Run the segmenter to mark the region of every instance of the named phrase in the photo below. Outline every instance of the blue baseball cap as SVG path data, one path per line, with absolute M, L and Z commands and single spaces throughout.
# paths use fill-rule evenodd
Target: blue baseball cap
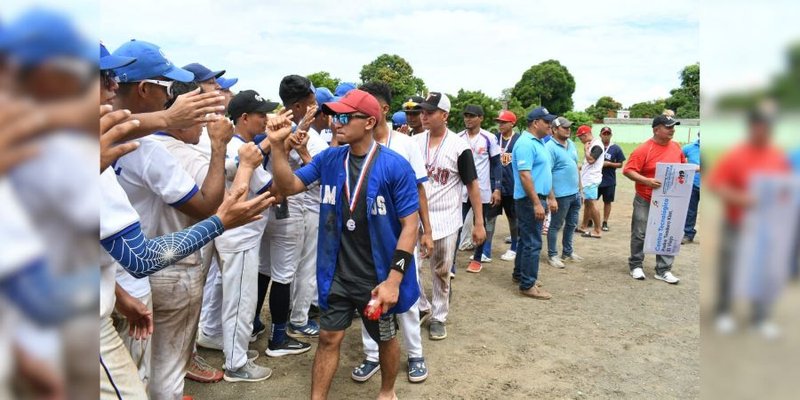
M 212 71 L 206 67 L 201 64 L 197 63 L 192 63 L 184 66 L 183 65 L 183 69 L 190 71 L 194 74 L 194 81 L 199 83 L 207 80 L 213 78 L 219 78 L 227 71 L 223 70 L 217 71 Z
M 404 111 L 397 111 L 399 112 L 395 112 L 392 116 L 392 120 L 393 126 L 398 127 L 403 125 L 407 123 L 407 120 L 406 115 Z
M 350 82 L 341 82 L 336 88 L 334 92 L 334 95 L 341 98 L 342 97 L 352 90 L 357 88 L 357 84 Z
M 322 104 L 329 102 L 333 102 L 338 101 L 338 98 L 334 96 L 328 88 L 322 87 L 318 87 L 320 88 L 316 88 L 315 94 L 317 106 L 321 108 Z
M 194 79 L 194 73 L 175 66 L 171 61 L 167 59 L 163 51 L 157 45 L 144 41 L 133 39 L 116 49 L 112 55 L 117 56 L 133 57 L 137 59 L 137 62 L 115 69 L 118 81 L 122 83 L 129 82 L 137 82 L 146 79 L 151 79 L 162 76 L 175 81 L 191 83 Z
M 130 64 L 136 61 L 136 59 L 132 57 L 115 56 L 111 55 L 103 43 L 100 43 L 100 57 L 99 62 L 100 70 L 107 70 L 119 68 Z
M 86 38 L 71 21 L 67 15 L 40 8 L 34 8 L 13 21 L 6 29 L 2 36 L 0 47 L 22 66 L 34 66 L 50 59 L 61 57 L 77 58 L 95 64 L 99 63 L 94 43 Z
M 530 112 L 528 113 L 527 118 L 527 122 L 529 123 L 538 119 L 542 119 L 549 123 L 553 121 L 557 116 L 549 113 L 549 111 L 544 107 L 540 106 L 535 108 Z
M 238 82 L 238 78 L 231 78 L 227 79 L 223 77 L 218 77 L 216 80 L 219 85 L 220 85 L 221 89 L 225 90 L 230 88 L 233 86 Z

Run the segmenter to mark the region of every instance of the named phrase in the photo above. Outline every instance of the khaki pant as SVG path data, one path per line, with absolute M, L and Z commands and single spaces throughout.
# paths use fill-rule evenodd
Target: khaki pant
M 149 389 L 151 361 L 151 339 L 137 340 L 129 335 L 130 324 L 126 318 L 115 310 L 112 314 L 112 320 L 115 328 L 125 346 L 130 353 L 132 359 L 138 370 L 139 376 L 146 389 Z M 151 312 L 153 308 L 151 294 L 148 294 L 142 297 L 138 298 Z
M 152 336 L 151 378 L 148 390 L 151 400 L 169 399 L 182 400 L 185 374 L 193 353 L 200 313 L 205 276 L 205 272 L 201 266 L 173 265 L 150 276 L 153 308 L 154 332 Z
M 146 400 L 147 396 L 144 386 L 139 378 L 137 370 L 129 353 L 115 329 L 110 317 L 100 321 L 100 399 L 123 399 L 128 400 L 141 399 Z

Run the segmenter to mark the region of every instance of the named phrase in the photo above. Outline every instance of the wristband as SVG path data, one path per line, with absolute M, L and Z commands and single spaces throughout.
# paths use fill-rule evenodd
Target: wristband
M 395 270 L 405 275 L 406 267 L 411 265 L 412 259 L 412 255 L 404 250 L 396 249 L 393 255 L 391 266 L 391 269 Z

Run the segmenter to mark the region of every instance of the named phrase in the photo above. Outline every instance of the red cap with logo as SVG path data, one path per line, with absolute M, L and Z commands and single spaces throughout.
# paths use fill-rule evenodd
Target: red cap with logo
M 512 124 L 516 123 L 517 119 L 516 115 L 512 112 L 508 110 L 502 110 L 498 116 L 495 120 L 498 121 L 507 122 L 511 122 Z
M 322 105 L 322 111 L 326 114 L 347 114 L 356 112 L 360 112 L 380 120 L 381 110 L 380 105 L 375 97 L 364 91 L 357 89 L 353 89 L 336 102 L 327 102 Z
M 591 127 L 590 127 L 586 125 L 582 125 L 577 129 L 576 134 L 577 136 L 581 136 L 591 132 Z

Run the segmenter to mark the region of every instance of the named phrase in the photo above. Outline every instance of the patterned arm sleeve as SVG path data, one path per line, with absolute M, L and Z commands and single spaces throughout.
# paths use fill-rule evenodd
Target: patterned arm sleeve
M 108 253 L 128 271 L 133 277 L 140 278 L 148 276 L 190 255 L 224 232 L 224 228 L 220 219 L 215 215 L 179 232 L 168 234 L 151 239 L 145 237 L 138 222 L 134 224 L 117 234 L 101 241 L 101 243 Z

